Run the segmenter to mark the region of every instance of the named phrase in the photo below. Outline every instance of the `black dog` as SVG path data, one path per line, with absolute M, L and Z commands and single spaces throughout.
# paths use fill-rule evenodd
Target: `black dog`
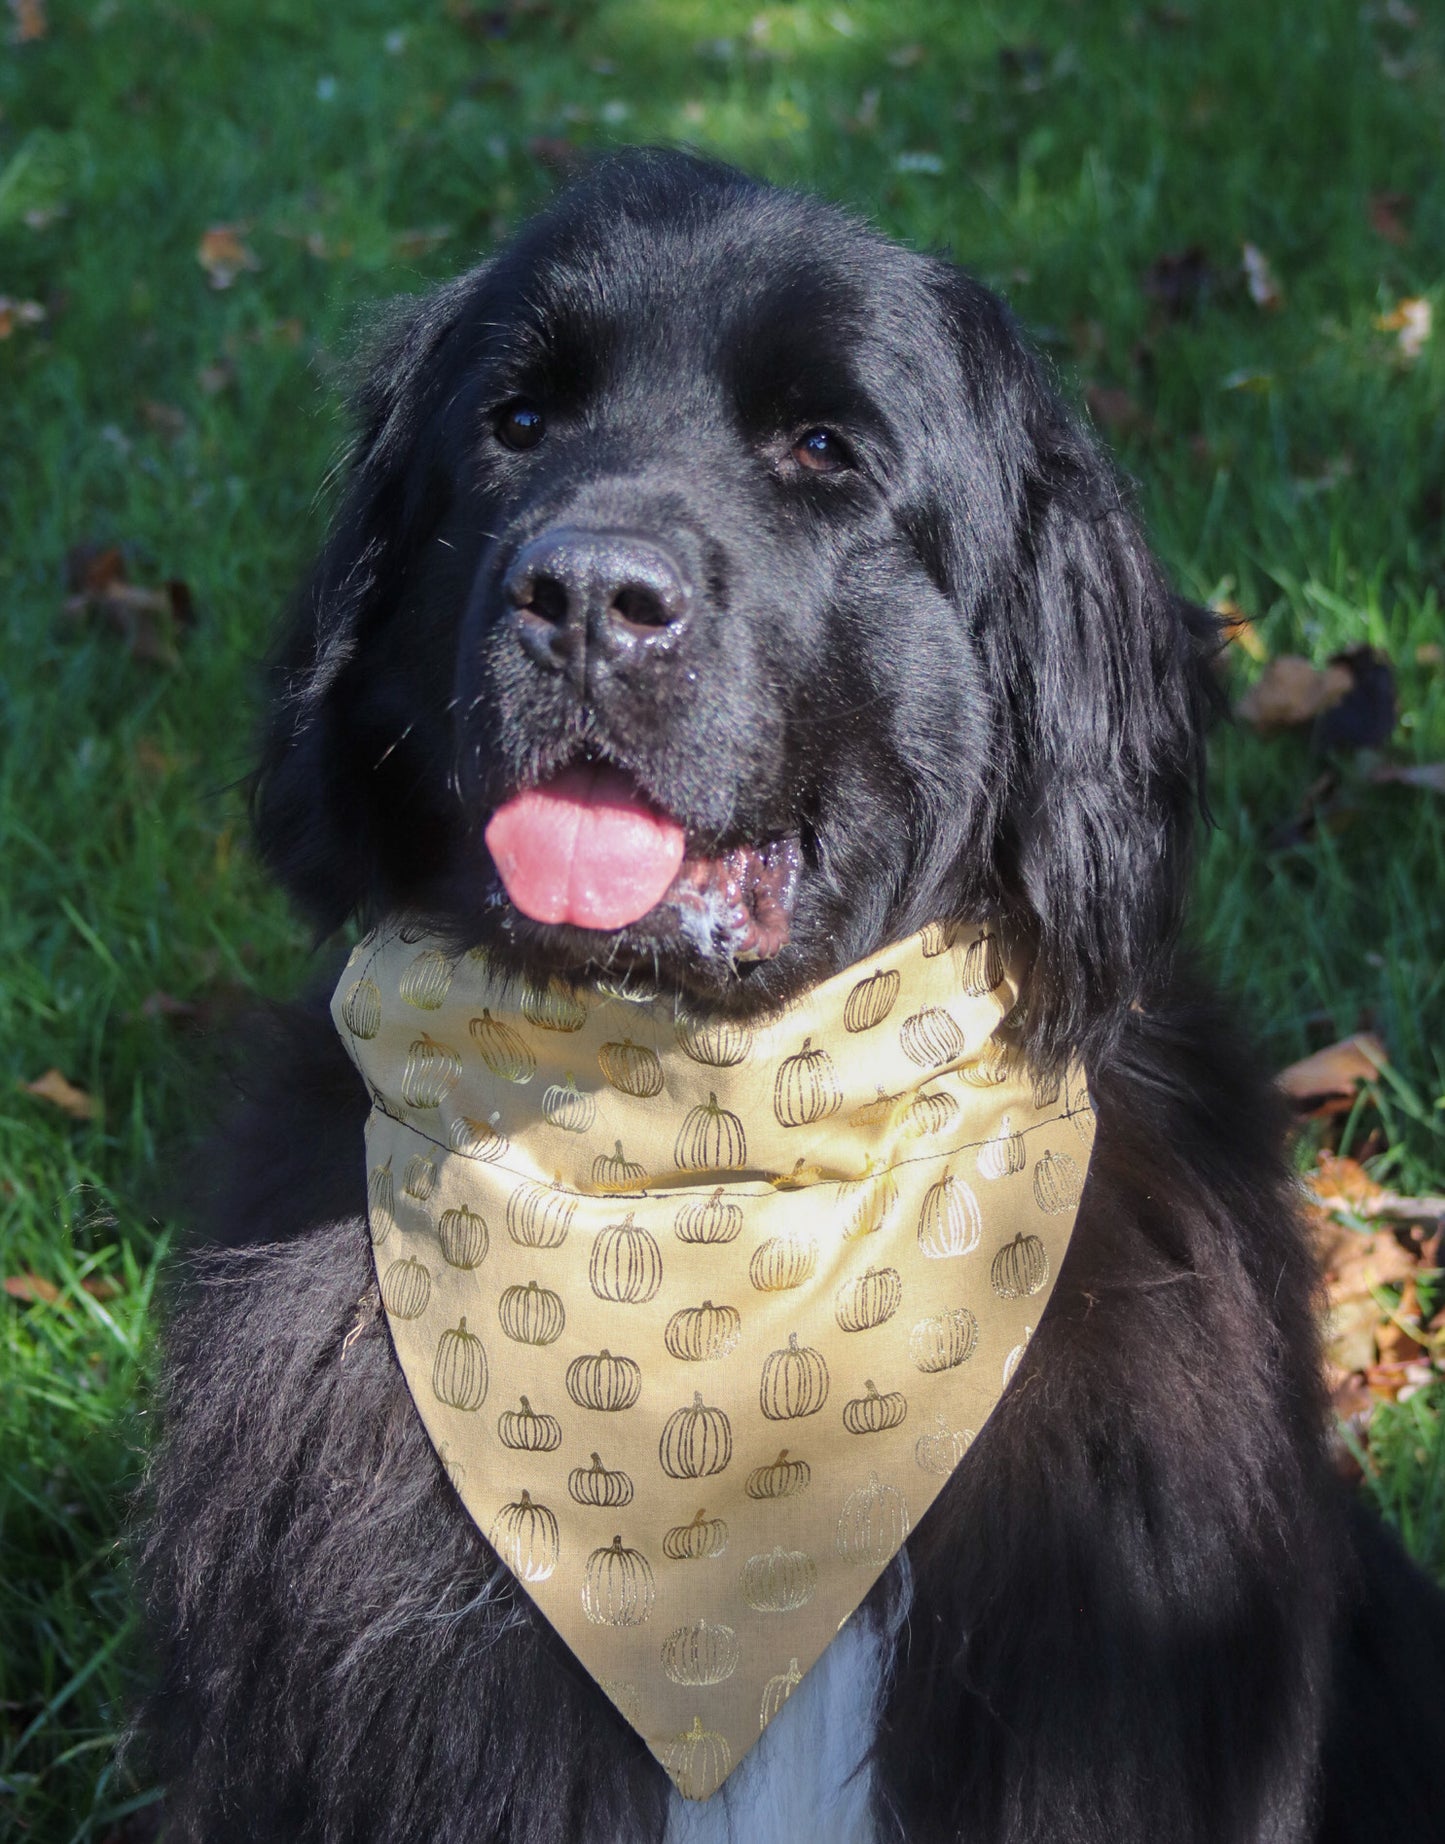
M 1197 820 L 1214 634 L 1209 616 L 1170 594 L 1102 457 L 1055 397 L 1000 302 L 951 265 L 906 252 L 833 209 L 681 154 L 641 152 L 606 161 L 486 265 L 408 309 L 364 386 L 349 491 L 280 654 L 254 810 L 262 855 L 323 928 L 403 908 L 527 971 L 647 976 L 718 1012 L 761 1011 L 938 917 L 999 917 L 1031 951 L 1024 1032 L 1037 1068 L 1086 1057 L 1100 1125 L 1082 1211 L 1053 1302 L 997 1412 L 866 1606 L 720 1795 L 691 1810 L 496 1560 L 460 1507 L 413 1410 L 372 1291 L 360 1137 L 368 1099 L 322 1012 L 289 1016 L 226 1143 L 214 1248 L 200 1255 L 176 1324 L 145 1566 L 162 1678 L 147 1715 L 175 1839 L 598 1844 L 681 1838 L 1220 1844 L 1438 1836 L 1411 1774 L 1425 1753 L 1385 1700 L 1384 1656 L 1408 1634 L 1416 1709 L 1442 1695 L 1445 1620 L 1382 1534 L 1338 1504 L 1325 1459 L 1312 1269 L 1293 1203 L 1278 1106 L 1209 998 L 1182 983 L 1172 954 Z M 501 893 L 482 836 L 500 802 L 583 763 L 602 763 L 682 823 L 698 909 L 667 902 L 620 929 L 529 921 Z

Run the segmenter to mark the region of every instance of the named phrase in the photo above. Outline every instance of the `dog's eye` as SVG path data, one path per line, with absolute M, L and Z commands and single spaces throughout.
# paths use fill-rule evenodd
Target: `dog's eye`
M 546 428 L 542 413 L 533 404 L 520 400 L 504 407 L 497 415 L 494 425 L 495 435 L 507 447 L 519 451 L 533 448 L 540 442 Z
M 791 450 L 792 457 L 803 468 L 816 473 L 831 473 L 853 465 L 853 457 L 847 445 L 836 432 L 822 427 L 816 427 L 807 431 L 796 441 Z

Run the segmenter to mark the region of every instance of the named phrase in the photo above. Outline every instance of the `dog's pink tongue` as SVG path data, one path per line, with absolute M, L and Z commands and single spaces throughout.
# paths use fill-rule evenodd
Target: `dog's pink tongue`
M 513 905 L 532 919 L 609 931 L 640 920 L 661 900 L 675 877 L 685 852 L 682 828 L 643 799 L 628 776 L 607 766 L 569 768 L 545 786 L 523 791 L 498 809 L 486 828 L 485 841 Z

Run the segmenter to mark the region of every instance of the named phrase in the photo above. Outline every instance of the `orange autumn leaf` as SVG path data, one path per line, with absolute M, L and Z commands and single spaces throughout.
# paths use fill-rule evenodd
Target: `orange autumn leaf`
M 100 1110 L 99 1103 L 91 1094 L 69 1081 L 58 1068 L 52 1067 L 35 1080 L 16 1084 L 23 1091 L 47 1102 L 76 1120 L 90 1120 L 96 1118 Z
M 1276 1083 L 1294 1100 L 1301 1103 L 1325 1097 L 1352 1095 L 1361 1082 L 1373 1080 L 1389 1059 L 1380 1041 L 1371 1034 L 1361 1033 L 1333 1044 L 1289 1066 L 1276 1076 Z
M 14 22 L 9 35 L 11 43 L 19 45 L 34 42 L 45 38 L 48 33 L 48 22 L 46 10 L 46 0 L 9 0 L 9 8 Z
M 5 1277 L 3 1284 L 4 1292 L 10 1297 L 26 1303 L 37 1303 L 54 1304 L 60 1297 L 60 1290 L 54 1283 L 39 1275 L 32 1273 Z
M 219 290 L 229 288 L 242 272 L 258 270 L 262 264 L 243 239 L 244 226 L 237 224 L 220 224 L 208 228 L 202 236 L 197 248 L 197 260 L 206 271 L 211 287 Z

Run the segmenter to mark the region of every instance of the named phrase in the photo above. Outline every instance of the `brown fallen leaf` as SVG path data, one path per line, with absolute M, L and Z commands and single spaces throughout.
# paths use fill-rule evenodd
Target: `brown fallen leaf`
M 1282 292 L 1266 255 L 1253 242 L 1245 242 L 1241 247 L 1241 265 L 1250 297 L 1257 307 L 1270 313 L 1277 310 L 1284 304 Z
M 1348 667 L 1334 662 L 1320 669 L 1301 656 L 1283 654 L 1267 664 L 1257 680 L 1236 703 L 1236 713 L 1244 722 L 1261 731 L 1295 727 L 1311 722 L 1347 695 L 1355 681 Z
M 1409 194 L 1394 190 L 1387 190 L 1372 194 L 1368 201 L 1368 216 L 1370 225 L 1375 233 L 1396 246 L 1403 246 L 1409 242 L 1410 232 L 1404 220 L 1413 202 Z
M 243 239 L 247 226 L 243 224 L 219 224 L 206 229 L 197 245 L 196 259 L 206 272 L 211 288 L 218 290 L 228 289 L 243 272 L 259 270 L 261 262 Z
M 180 631 L 194 623 L 194 601 L 188 585 L 179 579 L 170 579 L 158 590 L 129 583 L 125 558 L 120 546 L 81 546 L 74 547 L 67 559 L 67 579 L 72 590 L 63 610 L 72 619 L 98 613 L 120 634 L 133 658 L 168 667 L 177 665 L 179 658 L 176 643 Z
M 1144 410 L 1126 389 L 1112 386 L 1090 385 L 1086 392 L 1086 402 L 1090 415 L 1098 426 L 1112 433 L 1123 435 L 1146 433 L 1149 427 L 1149 418 Z
M 35 42 L 45 38 L 48 33 L 48 23 L 46 9 L 46 0 L 9 0 L 9 8 L 14 22 L 9 35 L 10 42 L 17 45 Z
M 10 1297 L 26 1303 L 37 1303 L 54 1304 L 60 1297 L 60 1290 L 55 1284 L 44 1277 L 32 1272 L 19 1275 L 6 1276 L 3 1283 L 4 1292 Z
M 1428 764 L 1381 764 L 1372 771 L 1371 780 L 1379 784 L 1397 783 L 1445 794 L 1445 763 Z
M 1389 1060 L 1383 1045 L 1373 1034 L 1361 1033 L 1335 1043 L 1287 1067 L 1276 1076 L 1276 1084 L 1298 1104 L 1336 1095 L 1351 1096 L 1361 1082 L 1373 1080 Z
M 76 1120 L 94 1120 L 100 1112 L 100 1104 L 91 1094 L 70 1082 L 58 1068 L 53 1067 L 31 1082 L 18 1081 L 17 1086 L 23 1091 L 48 1102 Z

